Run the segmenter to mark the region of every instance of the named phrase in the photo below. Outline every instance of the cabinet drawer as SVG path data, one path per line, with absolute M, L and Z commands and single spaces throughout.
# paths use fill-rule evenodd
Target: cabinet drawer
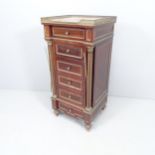
M 82 81 L 77 80 L 70 78 L 62 76 L 59 75 L 58 78 L 58 84 L 61 85 L 71 88 L 81 91 L 82 91 Z
M 59 60 L 57 62 L 57 70 L 60 71 L 72 74 L 80 76 L 82 76 L 82 65 L 74 64 Z
M 83 48 L 81 47 L 70 45 L 56 44 L 56 54 L 58 55 L 70 57 L 80 59 L 82 59 L 83 55 Z
M 59 27 L 53 27 L 53 36 L 60 37 L 70 38 L 84 40 L 85 38 L 85 30 L 83 29 L 77 28 L 73 28 Z
M 67 106 L 64 102 L 60 102 L 59 100 L 59 110 L 68 114 L 74 117 L 83 118 L 83 114 L 82 111 L 76 109 L 71 107 L 72 106 Z
M 71 102 L 75 104 L 80 105 L 82 106 L 83 104 L 83 96 L 78 94 L 76 94 L 72 92 L 64 90 L 59 88 L 59 93 L 58 91 L 59 95 L 58 93 L 59 98 L 60 98 L 67 101 Z

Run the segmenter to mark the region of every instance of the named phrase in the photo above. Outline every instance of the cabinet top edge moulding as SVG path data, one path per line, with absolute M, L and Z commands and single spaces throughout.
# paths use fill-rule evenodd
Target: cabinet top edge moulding
M 110 23 L 115 23 L 116 21 L 116 16 L 100 16 L 84 15 L 65 15 L 63 16 L 58 16 L 46 17 L 42 17 L 41 19 L 41 23 L 45 25 L 47 24 L 50 25 L 48 24 L 55 25 L 61 25 L 59 26 L 64 25 L 77 26 L 92 27 L 105 24 Z

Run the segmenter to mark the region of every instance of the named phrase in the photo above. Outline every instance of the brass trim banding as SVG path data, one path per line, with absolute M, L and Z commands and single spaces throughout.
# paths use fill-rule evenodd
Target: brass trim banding
M 52 46 L 52 40 L 46 40 L 48 45 L 48 49 L 49 61 L 48 60 L 49 64 L 50 71 L 51 85 L 51 89 L 53 92 L 53 97 L 55 94 L 55 90 L 54 86 L 55 82 L 53 71 L 53 67 L 54 68 L 52 63 L 51 60 L 53 61 L 53 57 Z
M 78 95 L 74 93 L 67 91 L 64 89 L 59 89 L 59 97 L 65 100 L 67 100 L 76 104 L 81 105 L 79 106 L 83 105 L 83 99 L 81 95 Z M 80 101 L 78 101 L 69 97 L 63 96 L 62 93 L 65 92 L 70 95 L 75 96 L 80 98 Z
M 87 101 L 86 110 L 90 111 L 89 110 L 91 109 L 92 99 L 92 79 L 93 65 L 93 53 L 94 47 L 87 47 L 88 56 L 87 63 Z
M 58 84 L 68 87 L 73 89 L 80 90 L 81 91 L 83 87 L 82 86 L 82 81 L 73 79 L 73 78 L 66 77 L 62 75 L 58 75 Z M 78 83 L 80 86 L 80 88 L 75 86 L 71 84 L 66 84 L 68 83 L 61 82 L 61 78 L 66 79 L 68 81 L 70 81 Z
M 96 46 L 95 45 L 100 43 L 104 41 L 113 37 L 113 33 L 109 33 L 105 35 L 102 36 L 104 37 L 97 40 L 93 41 L 95 42 L 91 42 L 76 40 L 62 38 L 52 37 L 47 37 L 44 39 L 49 40 L 54 40 L 52 39 L 56 40 L 65 41 L 69 42 L 80 43 L 84 45 L 92 46 Z
M 59 47 L 57 46 L 61 46 L 61 47 L 65 45 L 58 44 L 54 45 L 56 46 L 56 54 L 59 55 L 70 57 L 80 59 L 82 59 L 83 55 L 83 48 L 81 47 L 76 47 L 73 49 L 80 49 L 80 56 L 75 55 L 68 53 L 70 54 L 67 53 L 66 55 L 65 51 L 63 54 L 63 52 L 59 52 Z M 72 50 L 72 48 L 68 47 L 67 48 L 67 49 Z
M 108 36 L 113 35 L 113 32 L 109 32 L 111 33 L 107 33 L 103 35 L 101 35 L 95 38 L 95 41 L 99 41 L 97 40 L 102 39 Z
M 55 28 L 54 26 L 52 30 L 53 32 L 53 36 L 58 37 L 56 36 L 61 37 L 70 38 L 79 39 L 83 39 L 81 40 L 85 39 L 85 35 L 83 34 L 85 34 L 85 30 L 81 29 L 73 28 L 66 28 L 56 27 L 57 29 L 61 29 L 67 31 L 79 31 L 83 32 L 83 33 L 82 37 L 76 37 L 78 36 L 74 35 L 75 36 L 71 35 L 59 34 L 55 33 Z
M 59 98 L 57 98 L 57 102 L 58 101 L 65 103 L 65 104 L 73 107 L 79 110 L 84 112 L 85 109 L 81 106 L 74 104 L 72 104 L 72 103 Z
M 82 76 L 83 72 L 82 71 L 82 65 L 70 63 L 64 61 L 58 60 L 57 63 L 57 70 L 60 71 L 64 72 L 75 75 L 80 76 Z M 60 64 L 64 64 L 67 65 L 72 68 L 72 67 L 76 67 L 80 69 L 80 73 L 78 73 L 74 71 L 70 71 L 60 68 Z

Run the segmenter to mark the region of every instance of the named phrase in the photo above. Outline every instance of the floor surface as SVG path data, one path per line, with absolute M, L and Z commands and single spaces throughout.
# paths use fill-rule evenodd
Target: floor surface
M 106 109 L 100 113 L 93 123 L 93 127 L 89 132 L 85 130 L 82 121 L 78 121 L 63 114 L 56 117 L 51 109 L 50 100 L 50 93 L 48 92 L 12 91 L 6 91 L 0 91 L 0 155 L 65 155 L 63 154 L 72 155 L 147 155 L 155 155 L 155 100 L 149 100 L 135 99 L 116 97 L 109 97 Z

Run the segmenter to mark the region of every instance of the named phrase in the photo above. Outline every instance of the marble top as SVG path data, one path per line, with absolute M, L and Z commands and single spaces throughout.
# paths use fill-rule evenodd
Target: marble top
M 68 24 L 75 25 L 92 26 L 94 26 L 107 23 L 114 22 L 116 21 L 116 17 L 114 16 L 92 16 L 72 15 L 68 15 L 66 16 L 61 16 L 45 17 L 41 18 L 41 23 L 44 24 L 58 24 L 63 25 L 67 24 L 68 26 Z

